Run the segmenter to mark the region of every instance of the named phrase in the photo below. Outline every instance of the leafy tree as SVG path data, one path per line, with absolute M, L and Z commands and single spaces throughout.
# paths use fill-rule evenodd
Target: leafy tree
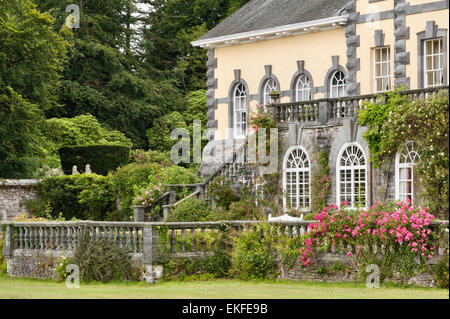
M 27 177 L 32 171 L 38 167 L 40 151 L 38 147 L 42 137 L 39 131 L 44 111 L 57 105 L 57 90 L 60 84 L 60 73 L 66 60 L 66 50 L 70 46 L 64 38 L 68 31 L 54 32 L 54 19 L 48 14 L 39 12 L 30 0 L 5 0 L 0 2 L 0 151 L 0 177 L 18 178 Z
M 141 63 L 133 45 L 139 32 L 133 25 L 140 19 L 135 16 L 139 11 L 134 4 L 138 1 L 130 0 L 81 0 L 74 3 L 80 7 L 80 29 L 74 32 L 71 40 L 73 47 L 68 54 L 69 60 L 63 74 L 62 88 L 59 92 L 59 102 L 64 106 L 60 108 L 53 108 L 45 113 L 49 117 L 71 117 L 88 113 L 94 115 L 100 122 L 124 133 L 132 140 L 135 147 L 142 148 L 148 147 L 145 131 L 153 125 L 153 120 L 181 106 L 181 94 L 175 87 L 172 79 L 160 79 L 156 81 L 148 76 L 143 71 Z M 66 6 L 75 2 L 71 1 L 42 0 L 38 3 L 43 10 L 48 10 L 58 21 L 57 25 L 63 25 L 68 14 L 65 10 Z

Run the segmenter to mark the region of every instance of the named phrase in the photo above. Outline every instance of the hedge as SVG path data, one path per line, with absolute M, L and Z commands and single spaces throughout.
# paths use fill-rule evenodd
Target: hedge
M 61 160 L 61 165 L 63 170 L 66 175 L 72 174 L 72 169 L 75 164 L 79 173 L 84 172 L 87 164 L 89 164 L 92 171 L 93 172 L 100 175 L 105 175 L 119 167 L 125 165 L 129 162 L 130 154 L 130 148 L 126 146 L 116 145 L 76 145 L 72 146 L 64 146 L 59 149 L 59 153 Z

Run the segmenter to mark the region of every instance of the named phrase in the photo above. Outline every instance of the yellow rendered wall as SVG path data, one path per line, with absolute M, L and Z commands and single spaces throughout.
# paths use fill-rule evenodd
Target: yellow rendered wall
M 218 80 L 218 86 L 215 92 L 215 99 L 229 98 L 229 90 L 234 78 L 234 69 L 241 69 L 241 77 L 249 85 L 249 94 L 259 94 L 259 86 L 262 79 L 265 75 L 264 65 L 272 65 L 272 73 L 279 79 L 281 91 L 290 90 L 291 81 L 297 70 L 297 61 L 301 60 L 305 61 L 304 69 L 311 73 L 315 87 L 320 87 L 324 85 L 327 71 L 332 67 L 332 56 L 339 55 L 339 64 L 345 67 L 347 61 L 346 54 L 346 40 L 343 28 L 331 30 L 252 43 L 214 49 L 218 63 L 215 72 L 215 76 Z M 224 139 L 228 124 L 228 104 L 219 104 L 216 113 L 219 132 Z M 252 109 L 259 103 L 258 99 L 249 102 Z M 317 93 L 313 96 L 316 99 L 324 97 L 323 93 Z M 290 97 L 283 97 L 280 102 L 290 102 Z
M 436 11 L 411 15 L 406 15 L 406 25 L 410 27 L 410 39 L 406 41 L 406 50 L 410 52 L 410 64 L 406 66 L 406 72 L 408 77 L 410 77 L 410 89 L 418 89 L 418 75 L 417 71 L 418 61 L 418 50 L 417 33 L 425 31 L 427 21 L 435 21 L 438 28 L 447 29 L 447 62 L 448 64 L 449 40 L 449 10 L 442 10 Z M 449 80 L 449 69 L 447 65 L 447 84 Z
M 357 81 L 360 82 L 361 95 L 374 93 L 374 80 L 373 82 L 374 75 L 373 48 L 375 47 L 374 36 L 375 30 L 382 29 L 385 35 L 384 45 L 390 47 L 390 60 L 391 87 L 393 86 L 394 68 L 394 19 L 384 20 L 370 23 L 360 24 L 357 25 L 356 30 L 357 34 L 360 35 L 360 46 L 357 50 L 357 56 L 360 60 L 360 71 L 357 71 Z
M 375 12 L 380 12 L 392 10 L 394 9 L 394 0 L 385 0 L 377 2 L 371 3 L 370 4 L 368 0 L 356 0 L 356 11 L 363 15 L 367 14 L 371 14 Z

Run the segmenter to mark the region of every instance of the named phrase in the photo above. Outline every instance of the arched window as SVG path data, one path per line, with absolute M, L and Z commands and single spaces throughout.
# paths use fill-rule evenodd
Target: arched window
M 366 206 L 367 202 L 367 174 L 366 157 L 361 147 L 355 143 L 347 144 L 342 148 L 337 160 L 337 205 L 339 205 L 343 202 L 347 201 L 350 207 L 354 207 L 358 204 L 359 205 Z
M 283 179 L 283 187 L 286 195 L 284 199 L 284 208 L 292 208 L 306 211 L 310 209 L 310 160 L 305 150 L 300 145 L 289 150 L 286 154 L 283 169 L 284 174 Z
M 306 74 L 301 74 L 298 78 L 296 82 L 295 93 L 296 91 L 296 101 L 308 101 L 312 99 L 311 96 L 311 81 Z
M 412 202 L 414 199 L 414 165 L 420 158 L 419 154 L 415 151 L 415 143 L 412 141 L 408 141 L 404 146 L 396 155 L 396 198 L 400 200 L 404 201 L 408 199 Z
M 344 72 L 340 70 L 337 70 L 331 75 L 330 80 L 329 86 L 330 90 L 330 98 L 336 98 L 343 97 L 347 95 L 346 88 L 346 80 Z
M 271 100 L 270 93 L 273 91 L 278 91 L 277 86 L 277 85 L 274 79 L 269 79 L 265 82 L 264 86 L 263 95 L 263 104 L 264 106 L 268 105 L 272 103 L 272 98 Z
M 241 138 L 246 135 L 247 125 L 247 92 L 244 84 L 240 83 L 236 87 L 234 91 L 233 98 L 234 120 L 234 133 L 236 138 Z

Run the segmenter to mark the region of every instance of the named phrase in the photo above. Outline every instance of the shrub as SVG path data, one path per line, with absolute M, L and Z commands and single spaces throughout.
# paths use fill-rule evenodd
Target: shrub
M 367 132 L 363 133 L 363 137 L 367 141 L 371 155 L 371 160 L 376 165 L 391 166 L 395 155 L 408 141 L 416 141 L 416 150 L 420 156 L 415 168 L 421 181 L 421 197 L 432 212 L 441 218 L 448 219 L 449 204 L 449 108 L 448 91 L 442 90 L 439 94 L 431 95 L 426 99 L 418 99 L 414 101 L 409 101 L 407 96 L 403 96 L 397 91 L 388 92 L 386 102 L 380 100 L 372 103 L 366 103 L 358 115 L 360 124 L 368 127 Z
M 276 279 L 277 275 L 277 251 L 274 245 L 274 235 L 273 230 L 276 228 L 269 228 L 271 226 L 263 225 L 255 228 L 255 230 L 248 229 L 234 235 L 233 239 L 232 262 L 232 267 L 231 271 L 233 275 L 243 280 L 262 279 Z
M 317 166 L 313 172 L 312 177 L 311 191 L 312 203 L 312 207 L 311 205 L 312 212 L 319 213 L 327 204 L 326 200 L 331 186 L 331 180 L 328 175 L 329 171 L 328 160 L 328 152 L 323 151 L 313 153 L 314 160 L 317 164 Z
M 156 163 L 162 166 L 169 166 L 173 165 L 173 163 L 170 158 L 169 154 L 165 152 L 160 152 L 156 150 L 151 150 L 145 151 L 141 149 L 136 149 L 138 150 L 132 150 L 130 156 L 130 162 L 139 164 Z
M 3 256 L 4 242 L 4 231 L 2 226 L 0 224 L 0 274 L 5 274 L 7 273 L 7 269 L 6 260 Z
M 220 251 L 216 251 L 215 255 L 201 259 L 184 258 L 180 260 L 171 259 L 163 264 L 164 270 L 163 279 L 168 280 L 185 280 L 190 277 L 201 278 L 224 278 L 228 276 L 231 265 L 231 259 L 228 253 Z
M 80 279 L 85 282 L 90 281 L 97 281 L 106 282 L 114 280 L 136 281 L 140 280 L 142 273 L 141 269 L 132 263 L 131 257 L 124 250 L 102 238 L 100 239 L 90 240 L 88 232 L 82 232 L 79 238 L 79 242 L 76 247 L 74 255 L 73 262 L 79 266 L 80 270 Z
M 436 249 L 434 245 L 435 235 L 431 230 L 429 226 L 434 216 L 428 213 L 426 208 L 419 208 L 415 206 L 411 206 L 409 202 L 398 202 L 394 207 L 390 204 L 378 204 L 367 211 L 349 212 L 342 208 L 338 209 L 335 205 L 324 208 L 322 212 L 315 216 L 316 223 L 311 223 L 308 227 L 303 243 L 300 248 L 301 258 L 305 266 L 310 265 L 317 249 L 324 250 L 333 246 L 347 254 L 353 262 L 356 270 L 363 271 L 368 264 L 377 264 L 380 268 L 381 280 L 393 276 L 392 270 L 396 269 L 401 275 L 406 277 L 423 270 L 426 265 L 426 261 L 434 255 Z M 385 246 L 385 255 L 379 249 L 377 253 L 372 249 L 373 245 L 381 245 Z M 360 251 L 346 251 L 347 244 L 354 245 Z M 415 262 L 418 258 L 420 263 Z
M 211 183 L 208 188 L 207 193 L 215 202 L 217 206 L 223 209 L 228 210 L 231 204 L 239 199 L 239 195 L 235 192 L 231 186 L 232 181 L 228 180 L 225 176 L 220 176 Z
M 157 163 L 147 163 L 143 164 L 131 163 L 131 164 L 121 167 L 108 175 L 115 193 L 120 202 L 124 215 L 132 215 L 133 211 L 133 203 L 136 197 L 140 196 L 148 190 L 151 189 L 160 183 L 165 184 L 192 184 L 198 182 L 199 178 L 195 174 L 194 170 L 173 165 L 171 166 L 163 166 Z M 177 192 L 177 201 L 188 195 L 192 189 L 184 188 Z
M 60 155 L 62 168 L 65 174 L 71 175 L 73 166 L 76 165 L 79 172 L 84 172 L 86 164 L 89 164 L 92 171 L 100 175 L 105 175 L 119 167 L 125 165 L 129 162 L 130 148 L 126 146 L 118 145 L 78 145 L 74 146 L 65 146 L 59 149 L 59 153 Z
M 447 243 L 447 247 L 445 248 L 445 252 L 440 261 L 433 267 L 433 271 L 437 285 L 438 286 L 444 289 L 449 289 L 449 252 L 448 241 Z
M 215 219 L 218 220 L 265 220 L 266 216 L 263 210 L 257 207 L 254 199 L 248 197 L 244 197 L 237 202 L 232 203 L 228 211 L 223 210 L 220 206 L 216 211 L 216 215 Z
M 51 177 L 44 179 L 37 185 L 38 195 L 38 202 L 29 201 L 27 206 L 33 209 L 34 216 L 56 219 L 60 214 L 67 220 L 74 218 L 80 219 L 103 220 L 107 220 L 109 214 L 115 211 L 115 197 L 110 184 L 106 177 L 94 174 L 78 174 L 78 175 Z
M 163 169 L 159 164 L 153 163 L 149 163 L 141 164 L 133 163 L 119 168 L 115 171 L 110 173 L 108 177 L 111 183 L 113 190 L 120 202 L 121 207 L 124 212 L 124 214 L 131 215 L 133 211 L 133 201 L 136 195 L 135 194 L 136 188 L 143 188 L 147 186 L 150 178 L 154 178 L 156 181 L 158 173 Z
M 170 211 L 167 221 L 170 222 L 190 222 L 207 221 L 210 217 L 211 211 L 209 207 L 205 201 L 192 197 L 179 204 L 171 213 Z

